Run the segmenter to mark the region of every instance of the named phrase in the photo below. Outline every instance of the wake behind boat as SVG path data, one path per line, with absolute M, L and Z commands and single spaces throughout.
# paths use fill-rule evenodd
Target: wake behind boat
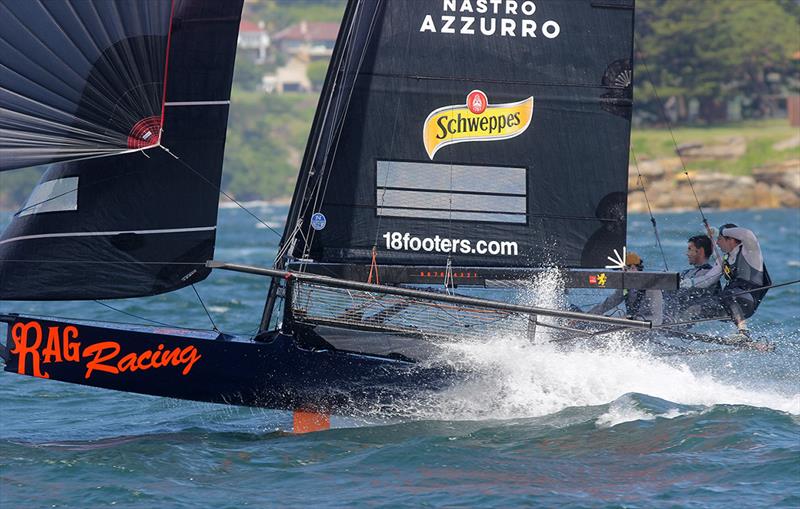
M 79 321 L 7 314 L 6 371 L 112 389 L 210 402 L 348 414 L 457 384 L 470 373 L 440 356 L 439 345 L 503 332 L 535 336 L 541 327 L 571 329 L 546 319 L 649 329 L 651 322 L 531 306 L 519 301 L 519 287 L 547 268 L 557 267 L 568 287 L 676 290 L 677 273 L 613 271 L 607 265 L 610 257 L 624 265 L 628 160 L 632 101 L 633 1 L 556 0 L 492 15 L 481 30 L 442 25 L 457 9 L 454 1 L 396 2 L 353 0 L 348 3 L 311 131 L 276 260 L 261 268 L 214 261 L 219 187 L 241 1 L 184 0 L 21 3 L 1 7 L 14 22 L 2 25 L 3 39 L 15 52 L 2 52 L 2 151 L 2 170 L 51 163 L 26 204 L 0 237 L 0 297 L 6 300 L 90 300 L 151 296 L 200 283 L 213 269 L 245 272 L 269 282 L 260 330 L 253 338 L 203 331 Z M 469 295 L 471 287 L 491 290 L 491 299 Z

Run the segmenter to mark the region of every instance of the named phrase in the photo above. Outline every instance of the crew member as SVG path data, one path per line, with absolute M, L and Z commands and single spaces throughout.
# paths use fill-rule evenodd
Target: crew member
M 673 321 L 691 320 L 696 318 L 717 316 L 719 311 L 709 316 L 703 313 L 709 309 L 709 305 L 720 292 L 721 288 L 719 281 L 719 275 L 715 278 L 705 279 L 701 278 L 715 268 L 709 261 L 713 251 L 711 238 L 705 235 L 697 235 L 688 239 L 686 256 L 691 268 L 684 270 L 680 273 L 681 284 L 687 280 L 693 280 L 702 281 L 703 286 L 694 285 L 690 287 L 667 293 L 665 307 Z
M 717 302 L 723 306 L 737 326 L 738 332 L 731 340 L 745 342 L 750 342 L 750 335 L 747 329 L 746 319 L 752 316 L 766 293 L 766 289 L 751 291 L 757 288 L 769 286 L 771 281 L 764 263 L 762 252 L 758 240 L 752 231 L 730 223 L 719 228 L 717 243 L 724 255 L 712 269 L 704 274 L 682 280 L 681 288 L 707 288 L 723 278 L 726 283 L 725 288 L 719 294 Z
M 615 308 L 624 302 L 627 316 L 631 318 L 651 321 L 654 326 L 662 325 L 663 319 L 663 297 L 661 291 L 657 290 L 618 289 L 601 303 L 590 309 L 587 313 L 598 314 L 603 314 Z M 644 263 L 640 256 L 632 251 L 626 254 L 626 271 L 643 271 Z

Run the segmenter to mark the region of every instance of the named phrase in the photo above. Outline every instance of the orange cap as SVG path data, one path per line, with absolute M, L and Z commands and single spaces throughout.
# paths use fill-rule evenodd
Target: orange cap
M 626 260 L 625 261 L 626 265 L 641 265 L 642 263 L 641 257 L 636 253 L 634 252 L 628 252 L 626 256 Z

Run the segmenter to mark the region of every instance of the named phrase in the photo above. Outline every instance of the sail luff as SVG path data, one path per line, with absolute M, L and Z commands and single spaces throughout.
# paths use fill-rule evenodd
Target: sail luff
M 315 114 L 288 213 L 274 266 L 279 269 L 284 268 L 288 257 L 294 256 L 294 242 L 301 226 L 300 222 L 309 192 L 315 182 L 322 176 L 318 173 L 312 174 L 319 152 L 325 130 L 330 128 L 332 122 L 329 117 L 341 112 L 332 110 L 343 63 L 349 49 L 346 43 L 351 37 L 355 26 L 356 15 L 361 5 L 361 0 L 350 0 L 347 4 L 320 96 L 319 104 Z M 269 287 L 259 330 L 268 330 L 277 298 L 279 282 L 272 280 Z

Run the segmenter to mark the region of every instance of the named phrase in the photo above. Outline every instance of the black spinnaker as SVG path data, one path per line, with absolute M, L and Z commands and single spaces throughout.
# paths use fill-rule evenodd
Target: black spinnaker
M 79 158 L 51 165 L 25 205 L 0 238 L 0 298 L 40 300 L 117 298 L 152 295 L 177 289 L 204 279 L 209 273 L 204 261 L 213 258 L 219 189 L 241 1 L 187 0 L 108 1 L 100 2 L 14 2 L 2 5 L 8 20 L 3 29 L 2 74 L 0 150 L 8 167 Z

